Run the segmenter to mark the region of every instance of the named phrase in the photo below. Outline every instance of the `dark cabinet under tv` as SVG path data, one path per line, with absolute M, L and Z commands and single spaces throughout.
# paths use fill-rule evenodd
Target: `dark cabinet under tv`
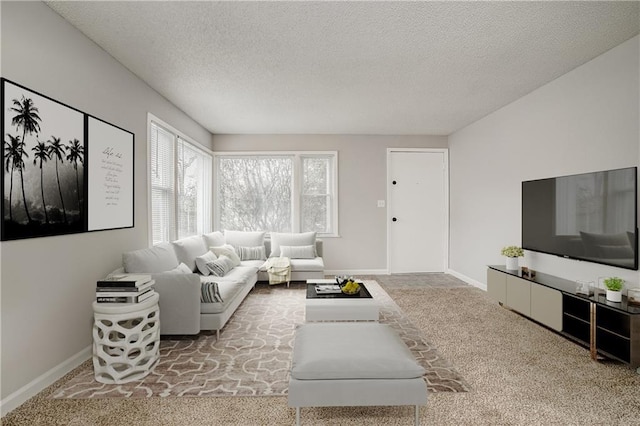
M 503 266 L 491 265 L 487 272 L 487 290 L 490 296 L 502 304 L 560 333 L 566 337 L 590 349 L 591 357 L 596 360 L 598 355 L 626 363 L 640 371 L 640 306 L 628 305 L 625 296 L 621 303 L 609 302 L 603 294 L 589 296 L 577 295 L 575 282 L 539 272 L 532 278 L 523 277 L 520 271 L 508 270 Z

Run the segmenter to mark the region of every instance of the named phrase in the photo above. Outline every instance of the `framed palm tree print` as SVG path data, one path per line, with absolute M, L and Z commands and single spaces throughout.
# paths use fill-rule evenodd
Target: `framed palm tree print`
M 2 116 L 0 124 L 3 141 L 1 156 L 3 170 L 0 179 L 3 190 L 3 200 L 0 210 L 1 218 L 0 227 L 1 241 L 78 233 L 87 231 L 133 226 L 133 134 L 103 122 L 85 113 L 9 80 L 2 78 L 1 85 Z M 94 122 L 117 129 L 113 144 L 128 157 L 119 178 L 126 192 L 131 192 L 131 202 L 118 204 L 126 210 L 127 220 L 105 221 L 90 229 L 89 222 L 92 212 L 88 203 L 88 176 L 91 171 L 87 161 L 88 155 L 100 150 L 105 144 L 105 132 L 100 132 L 100 126 L 90 136 L 89 131 Z M 97 140 L 95 150 L 91 148 L 90 137 Z M 100 207 L 90 206 L 97 211 Z

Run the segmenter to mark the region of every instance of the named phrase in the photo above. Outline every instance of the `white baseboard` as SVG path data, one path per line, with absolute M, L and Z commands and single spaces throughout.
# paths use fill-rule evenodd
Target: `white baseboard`
M 485 291 L 487 290 L 486 284 L 473 279 L 453 270 L 449 269 L 445 272 L 473 286 L 481 289 Z
M 389 271 L 386 269 L 372 269 L 370 270 L 325 270 L 324 272 L 325 276 L 337 276 L 348 275 L 357 277 L 359 275 L 389 275 Z
M 0 416 L 4 416 L 21 405 L 29 399 L 46 388 L 84 362 L 92 356 L 92 346 L 87 347 L 68 359 L 38 377 L 0 401 Z

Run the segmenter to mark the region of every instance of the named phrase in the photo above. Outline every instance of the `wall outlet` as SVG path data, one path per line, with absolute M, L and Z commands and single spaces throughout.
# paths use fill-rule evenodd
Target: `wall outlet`
M 383 207 L 381 208 L 385 207 L 385 200 L 378 200 L 377 203 L 377 207 Z

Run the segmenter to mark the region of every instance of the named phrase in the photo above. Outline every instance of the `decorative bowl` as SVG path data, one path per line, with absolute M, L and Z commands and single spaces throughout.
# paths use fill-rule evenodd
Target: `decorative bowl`
M 359 293 L 361 289 L 361 288 L 360 284 L 355 291 L 350 291 L 344 287 L 347 287 L 344 285 L 340 287 L 342 288 L 341 289 L 344 294 L 350 295 L 354 295 Z

